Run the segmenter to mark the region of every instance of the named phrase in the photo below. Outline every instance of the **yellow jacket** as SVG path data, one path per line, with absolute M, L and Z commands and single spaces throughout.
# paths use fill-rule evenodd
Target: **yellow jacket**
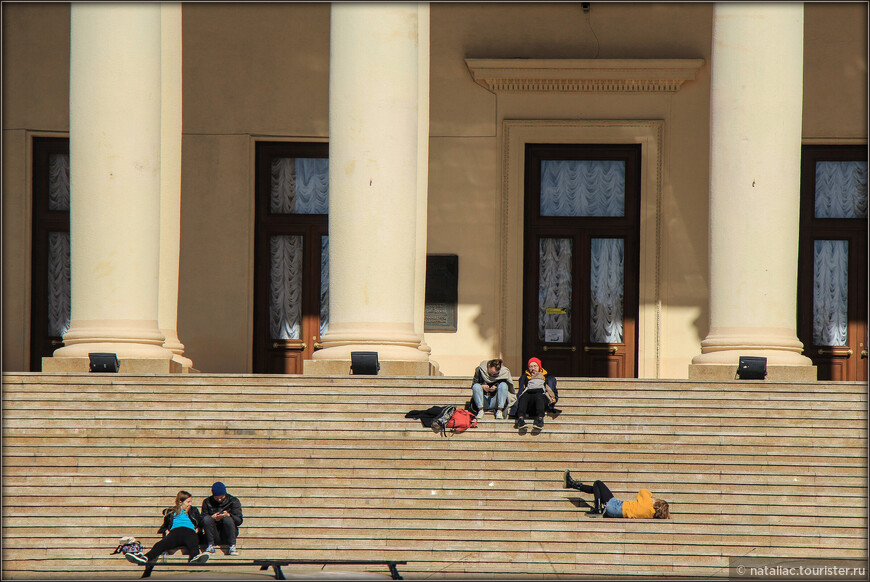
M 655 513 L 653 497 L 650 491 L 642 488 L 637 495 L 637 501 L 624 501 L 622 507 L 623 518 L 653 518 Z

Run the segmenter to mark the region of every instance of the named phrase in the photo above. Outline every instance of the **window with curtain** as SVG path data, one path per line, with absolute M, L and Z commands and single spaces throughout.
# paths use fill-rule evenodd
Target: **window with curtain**
M 541 216 L 578 217 L 620 217 L 625 215 L 625 162 L 620 160 L 541 160 Z

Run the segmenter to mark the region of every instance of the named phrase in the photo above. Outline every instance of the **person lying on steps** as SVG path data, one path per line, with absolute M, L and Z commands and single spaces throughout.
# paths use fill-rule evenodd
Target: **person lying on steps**
M 607 486 L 601 480 L 596 480 L 591 486 L 575 480 L 571 477 L 570 472 L 565 471 L 565 488 L 570 488 L 594 495 L 594 505 L 586 514 L 591 515 L 604 514 L 605 517 L 648 518 L 669 519 L 669 503 L 663 500 L 653 498 L 651 492 L 646 489 L 641 489 L 635 501 L 621 501 L 615 498 Z

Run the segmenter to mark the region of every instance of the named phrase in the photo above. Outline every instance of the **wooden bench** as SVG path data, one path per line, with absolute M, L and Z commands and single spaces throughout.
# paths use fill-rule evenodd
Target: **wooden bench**
M 180 561 L 176 563 L 172 562 L 159 562 L 155 561 L 147 563 L 141 578 L 150 577 L 152 570 L 160 563 L 165 565 L 198 567 L 207 566 L 259 566 L 261 571 L 273 568 L 276 580 L 286 580 L 281 566 L 302 564 L 307 565 L 319 564 L 324 565 L 384 565 L 388 566 L 392 580 L 400 580 L 404 578 L 398 573 L 397 564 L 407 564 L 407 561 L 377 560 L 309 559 L 287 559 L 283 560 L 269 559 L 256 559 L 254 560 L 220 560 L 207 562 L 203 564 L 190 564 Z

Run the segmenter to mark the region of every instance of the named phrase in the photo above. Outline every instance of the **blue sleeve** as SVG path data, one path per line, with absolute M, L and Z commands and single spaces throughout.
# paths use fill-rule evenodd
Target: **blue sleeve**
M 517 396 L 517 400 L 509 410 L 508 416 L 515 416 L 518 406 L 519 399 L 526 387 L 528 379 L 525 373 L 521 372 L 518 383 Z
M 555 376 L 549 375 L 547 377 L 547 384 L 552 390 L 558 401 L 557 380 Z

